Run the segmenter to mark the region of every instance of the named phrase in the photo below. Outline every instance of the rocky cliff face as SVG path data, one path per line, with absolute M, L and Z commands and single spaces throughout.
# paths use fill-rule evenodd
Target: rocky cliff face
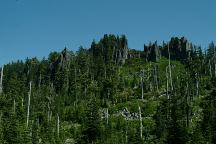
M 113 35 L 104 35 L 104 37 L 97 43 L 94 41 L 91 46 L 89 50 L 95 60 L 97 61 L 102 59 L 103 60 L 105 64 L 112 63 L 119 65 L 123 65 L 127 59 L 134 58 L 143 58 L 147 61 L 151 61 L 155 62 L 161 59 L 162 56 L 167 58 L 169 57 L 168 50 L 168 46 L 169 44 L 170 58 L 173 60 L 183 60 L 187 59 L 190 54 L 191 49 L 190 45 L 185 37 L 180 38 L 176 37 L 171 38 L 169 42 L 165 44 L 165 43 L 161 46 L 157 44 L 157 41 L 148 45 L 144 45 L 144 51 L 139 51 L 131 49 L 129 51 L 127 40 L 125 36 L 121 36 L 121 37 Z
M 66 66 L 68 63 L 69 62 L 71 61 L 73 57 L 72 56 L 70 52 L 66 47 L 60 54 L 60 56 L 58 58 L 57 63 L 62 66 Z
M 50 63 L 50 67 L 51 77 L 53 77 L 58 69 L 62 69 L 69 68 L 70 61 L 73 59 L 73 56 L 70 51 L 66 48 L 62 51 L 62 52 L 55 55 L 51 64 Z
M 128 59 L 128 45 L 126 37 L 124 36 L 119 37 L 114 35 L 104 35 L 104 37 L 97 43 L 94 41 L 93 41 L 90 49 L 89 50 L 91 54 L 92 54 L 94 59 L 103 59 L 103 60 L 105 64 L 112 63 L 119 65 L 120 65 L 124 64 L 126 59 Z
M 116 60 L 118 64 L 124 64 L 126 59 L 128 59 L 128 46 L 129 45 L 125 44 L 121 46 L 123 47 L 117 51 L 117 55 Z
M 152 61 L 156 62 L 156 61 L 160 60 L 161 56 L 161 52 L 160 48 L 157 44 L 157 42 L 156 42 L 152 44 L 150 42 L 149 46 L 144 45 L 144 49 L 145 57 L 146 61 Z
M 173 60 L 178 60 L 183 61 L 187 59 L 190 55 L 191 50 L 192 52 L 191 45 L 187 40 L 185 37 L 180 38 L 176 37 L 174 37 L 167 43 L 163 43 L 163 45 L 158 47 L 157 42 L 154 42 L 152 45 L 151 43 L 147 46 L 148 45 L 144 45 L 144 57 L 146 60 L 147 61 L 151 61 L 155 62 L 159 60 L 162 56 L 168 58 L 169 58 L 169 54 L 170 51 L 170 58 Z M 169 51 L 168 53 L 168 45 L 169 47 Z
M 173 60 L 184 60 L 188 58 L 189 54 L 189 53 L 191 50 L 191 49 L 190 45 L 185 37 L 180 38 L 176 37 L 172 37 L 174 38 L 171 38 L 170 42 L 164 46 L 161 52 L 162 52 L 162 56 L 169 58 L 167 57 L 169 57 L 168 50 L 168 45 L 169 43 L 170 58 Z

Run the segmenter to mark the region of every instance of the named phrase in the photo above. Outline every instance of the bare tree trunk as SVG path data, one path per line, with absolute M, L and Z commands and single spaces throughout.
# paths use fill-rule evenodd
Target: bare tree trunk
M 0 123 L 1 125 L 2 117 L 2 112 L 0 112 Z
M 107 77 L 106 66 L 104 69 L 104 76 L 106 80 Z
M 169 61 L 169 77 L 171 89 L 172 92 L 173 90 L 172 76 L 171 68 L 170 55 L 169 45 L 168 43 L 168 47 Z
M 189 107 L 189 90 L 188 82 L 187 80 L 186 87 L 186 100 L 187 106 Z M 186 124 L 188 128 L 189 126 L 189 109 L 190 108 L 187 108 L 186 111 Z
M 48 116 L 47 117 L 49 123 L 50 120 L 50 106 L 48 101 Z
M 57 135 L 59 138 L 59 130 L 60 124 L 59 115 L 57 113 Z
M 156 90 L 158 94 L 159 92 L 158 83 L 157 70 L 155 65 L 154 70 L 154 77 L 156 86 Z
M 115 64 L 117 64 L 118 57 L 118 53 L 116 49 L 115 56 Z
M 1 74 L 0 85 L 0 93 L 2 93 L 3 87 L 3 75 L 4 65 L 3 65 L 1 70 Z
M 152 78 L 152 70 L 150 69 L 151 68 L 151 62 L 150 62 L 150 66 L 148 67 L 148 81 L 149 81 L 149 89 L 152 92 L 152 79 L 151 78 Z M 150 68 L 149 67 L 150 67 Z
M 40 90 L 41 84 L 42 77 L 40 72 L 39 81 L 39 83 L 38 86 Z
M 144 91 L 143 88 L 143 80 L 142 76 L 140 76 L 141 82 L 141 87 L 142 93 L 142 97 L 141 97 L 143 101 L 144 96 L 143 91 Z
M 216 47 L 214 47 L 214 66 L 215 72 L 214 73 L 216 78 Z
M 14 98 L 13 103 L 13 111 L 15 115 L 16 109 L 16 103 Z
M 87 96 L 87 86 L 85 86 L 85 88 L 84 93 L 86 99 Z
M 216 76 L 216 62 L 214 66 L 215 66 L 215 78 Z
M 23 103 L 24 101 L 22 97 L 21 102 L 22 102 L 21 105 L 23 109 Z
M 28 100 L 28 104 L 27 115 L 27 119 L 26 126 L 28 129 L 29 119 L 30 105 L 31 91 L 31 82 L 30 80 L 29 87 Z
M 106 122 L 108 126 L 109 118 L 108 107 L 107 109 L 106 107 Z
M 210 77 L 212 77 L 212 71 L 211 62 L 209 60 L 209 69 Z
M 199 85 L 198 74 L 196 72 L 196 96 L 199 96 Z
M 69 74 L 70 62 L 69 65 L 67 68 L 66 82 L 66 92 L 68 95 L 69 87 Z
M 115 63 L 114 54 L 115 56 L 115 45 L 112 51 L 112 59 Z
M 166 67 L 166 91 L 167 97 L 169 100 L 169 80 L 168 71 L 168 67 Z
M 140 126 L 140 136 L 142 140 L 143 135 L 142 134 L 143 132 L 142 131 L 143 127 L 142 122 L 141 109 L 139 105 L 139 112 Z
M 108 100 L 110 97 L 110 90 L 108 89 L 107 96 Z
M 75 66 L 74 68 L 74 74 L 75 88 L 75 94 L 76 102 L 78 100 L 77 95 L 77 91 L 76 93 L 77 89 L 77 70 Z
M 126 128 L 125 142 L 127 144 L 128 142 L 128 132 Z
M 3 75 L 4 65 L 3 67 L 2 65 L 1 74 L 1 78 L 0 83 L 2 87 Z

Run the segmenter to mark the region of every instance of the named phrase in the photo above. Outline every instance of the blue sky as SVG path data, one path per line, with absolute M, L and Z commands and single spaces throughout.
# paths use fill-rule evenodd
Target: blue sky
M 143 44 L 152 41 L 158 40 L 158 42 L 167 41 L 173 36 L 185 36 L 192 42 L 205 48 L 211 41 L 215 42 L 216 34 L 216 0 L 0 0 L 0 65 L 9 62 L 36 56 L 39 58 L 46 56 L 52 51 L 60 51 L 66 46 L 71 50 L 76 51 L 80 46 L 89 47 L 94 38 L 97 42 L 105 33 L 112 34 L 125 34 L 129 41 L 129 47 L 139 49 L 143 49 Z

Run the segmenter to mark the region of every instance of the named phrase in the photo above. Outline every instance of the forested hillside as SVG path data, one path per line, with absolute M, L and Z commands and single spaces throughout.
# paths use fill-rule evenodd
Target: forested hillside
M 216 47 L 212 42 L 206 50 L 191 43 L 184 37 L 180 38 L 174 37 L 169 41 L 159 45 L 156 41 L 143 46 L 143 50 L 129 49 L 126 36 L 105 35 L 99 42 L 93 41 L 90 48 L 86 48 L 80 47 L 76 53 L 66 48 L 61 52 L 51 52 L 48 57 L 41 60 L 35 58 L 27 59 L 23 61 L 12 62 L 1 67 L 0 96 L 0 143 L 5 144 L 71 144 L 75 143 L 80 144 L 86 144 L 90 143 L 99 144 L 158 144 L 162 143 L 177 144 L 197 144 L 216 143 Z

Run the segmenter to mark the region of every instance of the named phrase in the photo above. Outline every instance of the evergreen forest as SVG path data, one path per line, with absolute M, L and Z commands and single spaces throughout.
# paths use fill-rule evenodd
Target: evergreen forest
M 88 48 L 81 47 L 76 51 L 72 51 L 68 48 L 64 48 L 61 52 L 51 52 L 46 58 L 40 59 L 36 57 L 9 63 L 0 67 L 0 144 L 216 144 L 216 47 L 213 42 L 205 49 L 190 42 L 184 37 L 173 37 L 168 41 L 158 45 L 157 41 L 144 45 L 142 50 L 133 49 L 128 46 L 128 41 L 125 35 L 118 35 L 106 34 L 98 41 L 94 40 Z

